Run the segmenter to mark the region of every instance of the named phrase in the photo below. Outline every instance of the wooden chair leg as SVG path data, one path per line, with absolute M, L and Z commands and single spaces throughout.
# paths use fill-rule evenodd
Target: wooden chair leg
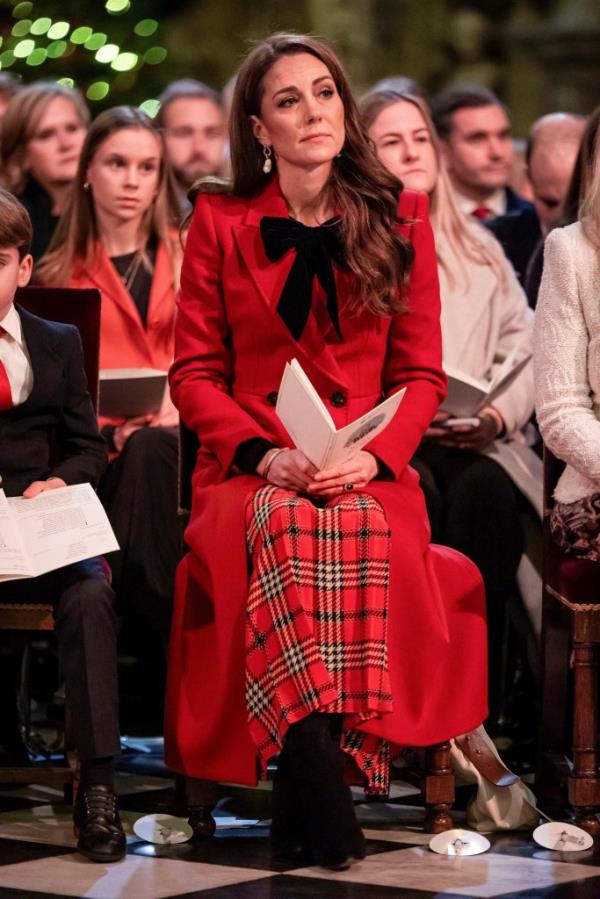
M 189 816 L 189 823 L 193 830 L 195 839 L 213 837 L 216 827 L 212 812 L 217 804 L 218 792 L 218 786 L 215 782 L 196 778 L 186 777 L 186 797 Z
M 444 742 L 427 747 L 425 751 L 425 770 L 422 785 L 426 814 L 424 826 L 425 832 L 435 834 L 453 828 L 454 824 L 453 819 L 450 813 L 454 800 L 454 776 L 450 766 L 450 742 Z
M 592 643 L 575 640 L 573 645 L 574 693 L 573 726 L 573 770 L 569 778 L 569 800 L 574 810 L 577 824 L 594 836 L 600 834 L 600 822 L 597 817 L 600 807 L 600 780 L 598 776 L 598 767 L 600 759 L 598 736 L 597 685 L 598 669 L 597 646 Z

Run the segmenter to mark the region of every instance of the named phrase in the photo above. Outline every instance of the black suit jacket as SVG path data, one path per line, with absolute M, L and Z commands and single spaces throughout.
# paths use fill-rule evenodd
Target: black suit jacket
M 21 307 L 17 307 L 33 370 L 33 385 L 31 394 L 25 402 L 0 413 L 0 465 L 1 485 L 8 496 L 19 495 L 33 481 L 55 476 L 62 478 L 68 484 L 90 482 L 95 485 L 107 466 L 106 444 L 100 435 L 84 372 L 82 347 L 78 330 L 75 326 L 48 322 L 29 313 Z
M 534 208 L 529 203 L 528 206 L 520 209 L 515 209 L 503 215 L 484 222 L 485 226 L 494 234 L 501 244 L 519 279 L 521 285 L 525 287 L 528 268 L 531 259 L 542 238 L 542 233 L 540 223 Z

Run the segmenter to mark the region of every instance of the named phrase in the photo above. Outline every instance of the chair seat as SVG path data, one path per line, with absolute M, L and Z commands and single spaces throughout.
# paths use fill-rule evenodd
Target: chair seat
M 589 560 L 566 555 L 557 547 L 553 543 L 548 549 L 546 564 L 546 589 L 557 599 L 574 611 L 600 611 L 600 563 Z
M 29 630 L 52 631 L 54 627 L 53 606 L 49 603 L 0 603 L 0 630 Z

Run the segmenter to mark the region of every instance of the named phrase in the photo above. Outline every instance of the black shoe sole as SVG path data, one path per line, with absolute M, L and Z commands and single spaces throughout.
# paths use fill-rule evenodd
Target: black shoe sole
M 121 853 L 117 855 L 111 856 L 86 850 L 78 846 L 77 851 L 82 855 L 90 860 L 99 863 L 112 863 L 120 861 L 124 859 L 126 855 L 126 849 Z

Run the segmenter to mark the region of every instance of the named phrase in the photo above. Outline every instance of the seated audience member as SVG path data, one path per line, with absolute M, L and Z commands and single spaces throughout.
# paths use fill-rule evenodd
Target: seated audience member
M 480 220 L 486 220 L 514 209 L 532 207 L 515 193 L 507 186 L 513 153 L 510 124 L 506 109 L 497 97 L 488 89 L 475 85 L 466 85 L 445 91 L 432 101 L 432 117 L 440 142 L 440 146 L 459 209 L 464 213 Z
M 553 113 L 538 119 L 531 128 L 526 155 L 528 177 L 533 191 L 533 207 L 514 210 L 485 223 L 500 242 L 523 287 L 529 276 L 528 269 L 531 258 L 542 238 L 562 215 L 562 208 L 587 120 L 582 116 L 559 113 Z
M 5 186 L 18 196 L 30 213 L 33 226 L 32 255 L 36 263 L 46 251 L 60 215 L 67 210 L 70 190 L 76 172 L 82 146 L 89 120 L 89 111 L 80 93 L 76 90 L 54 82 L 39 81 L 20 90 L 8 103 L 2 124 L 1 156 Z
M 0 124 L 10 99 L 23 87 L 21 83 L 15 76 L 8 72 L 0 72 Z
M 583 193 L 577 221 L 554 229 L 546 238 L 543 272 L 535 317 L 534 354 L 536 411 L 542 436 L 549 449 L 567 464 L 556 486 L 550 528 L 553 539 L 565 551 L 577 557 L 600 562 L 600 319 L 598 315 L 600 272 L 600 156 L 597 137 L 599 109 L 590 118 L 595 121 L 596 139 L 592 148 L 589 143 L 589 125 L 582 146 L 591 153 L 586 169 L 587 190 Z
M 161 105 L 156 117 L 156 126 L 163 129 L 167 157 L 175 177 L 182 214 L 186 214 L 192 209 L 186 194 L 195 181 L 203 177 L 220 173 L 223 164 L 225 145 L 227 136 L 225 115 L 218 93 L 206 85 L 192 79 L 182 79 L 169 85 L 159 98 Z
M 131 107 L 122 106 L 101 113 L 92 123 L 83 148 L 69 211 L 61 219 L 49 250 L 39 266 L 38 277 L 46 286 L 97 287 L 102 293 L 100 369 L 131 368 L 168 369 L 173 357 L 173 335 L 180 249 L 178 235 L 170 227 L 178 214 L 174 198 L 170 195 L 161 134 L 145 114 Z M 111 451 L 115 453 L 99 489 L 122 551 L 111 561 L 119 603 L 128 611 L 135 611 L 164 634 L 169 628 L 174 572 L 179 554 L 177 516 L 177 414 L 166 393 L 163 409 L 153 416 L 100 422 Z
M 185 535 L 189 550 L 178 572 L 168 688 L 165 746 L 169 766 L 189 776 L 252 784 L 271 756 L 279 754 L 273 801 L 272 841 L 279 852 L 339 869 L 364 856 L 365 848 L 344 769 L 373 793 L 386 793 L 390 754 L 399 745 L 426 745 L 478 725 L 485 714 L 485 629 L 481 583 L 476 567 L 453 550 L 430 547 L 425 507 L 417 478 L 408 463 L 445 392 L 439 321 L 439 289 L 426 197 L 407 190 L 379 164 L 363 129 L 342 65 L 328 46 L 309 36 L 278 34 L 257 44 L 240 68 L 231 114 L 232 188 L 216 194 L 200 187 L 186 245 L 177 322 L 176 356 L 170 377 L 174 400 L 201 443 L 195 474 L 192 516 Z M 338 426 L 372 409 L 382 396 L 408 386 L 398 416 L 361 451 L 321 472 L 293 445 L 274 410 L 285 363 L 296 355 Z
M 578 221 L 580 206 L 589 189 L 593 173 L 596 141 L 600 127 L 600 107 L 597 107 L 588 118 L 575 161 L 572 176 L 563 202 L 561 214 L 552 227 L 562 227 Z M 536 308 L 544 261 L 544 242 L 540 240 L 531 258 L 527 271 L 525 288 L 531 308 Z
M 477 564 L 483 576 L 487 595 L 492 709 L 499 696 L 496 685 L 500 667 L 501 639 L 506 602 L 514 591 L 524 543 L 520 514 L 526 495 L 535 509 L 541 509 L 540 461 L 526 445 L 521 430 L 533 412 L 533 372 L 530 364 L 493 402 L 479 413 L 477 427 L 445 427 L 446 412 L 436 415 L 413 460 L 426 497 L 433 540 L 460 550 Z M 369 93 L 362 103 L 363 120 L 381 161 L 408 189 L 425 191 L 430 195 L 432 224 L 436 242 L 442 309 L 441 320 L 445 362 L 480 380 L 492 376 L 515 345 L 522 356 L 531 352 L 531 315 L 523 292 L 498 243 L 484 228 L 461 213 L 454 199 L 426 106 L 417 98 L 392 92 Z
M 96 483 L 106 468 L 106 446 L 100 436 L 86 382 L 81 344 L 77 328 L 40 319 L 12 303 L 16 288 L 28 284 L 33 261 L 29 253 L 32 230 L 26 210 L 12 195 L 2 189 L 0 196 L 0 463 L 3 489 L 8 496 L 32 497 L 69 484 Z M 36 577 L 0 584 L 0 601 L 21 603 L 53 601 L 60 664 L 64 676 L 74 744 L 81 762 L 81 781 L 73 813 L 80 851 L 94 861 L 113 862 L 125 855 L 125 838 L 119 819 L 113 781 L 113 758 L 119 751 L 115 598 L 100 559 L 92 558 Z M 8 725 L 4 718 L 0 720 L 0 732 Z
M 527 140 L 520 138 L 512 138 L 513 149 L 512 158 L 509 168 L 507 183 L 514 193 L 531 203 L 533 202 L 533 196 L 530 182 L 528 177 L 526 160 L 527 144 Z

